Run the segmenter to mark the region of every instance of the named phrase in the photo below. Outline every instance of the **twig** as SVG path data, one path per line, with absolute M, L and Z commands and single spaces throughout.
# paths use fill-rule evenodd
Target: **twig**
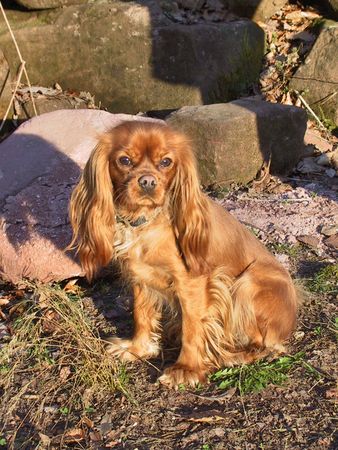
M 325 126 L 323 124 L 319 118 L 312 109 L 309 105 L 305 100 L 301 94 L 296 90 L 294 90 L 295 93 L 301 102 L 304 106 L 310 113 L 315 119 L 319 125 L 323 130 L 327 131 Z
M 20 82 L 25 65 L 25 62 L 23 61 L 20 66 L 16 84 L 12 94 L 11 99 L 8 106 L 5 114 L 3 119 L 2 120 L 0 128 L 0 133 L 4 125 L 8 115 L 13 102 L 16 95 L 16 92 L 20 83 Z M 0 4 L 1 6 L 1 2 Z
M 5 22 L 15 47 L 20 60 L 20 67 L 16 85 L 8 107 L 5 115 L 1 123 L 0 132 L 3 127 L 4 123 L 7 118 L 9 112 L 13 102 L 19 85 L 21 80 L 22 74 L 24 74 L 26 78 L 27 84 L 29 88 L 29 92 L 32 103 L 33 109 L 36 116 L 38 115 L 36 108 L 35 102 L 33 97 L 31 85 L 27 71 L 25 67 L 26 63 L 22 57 L 19 47 L 6 15 L 1 0 L 0 2 L 0 9 L 2 13 Z

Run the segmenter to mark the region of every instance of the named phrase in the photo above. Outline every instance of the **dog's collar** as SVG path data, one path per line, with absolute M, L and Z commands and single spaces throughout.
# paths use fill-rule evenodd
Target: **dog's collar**
M 131 220 L 118 214 L 115 217 L 117 222 L 122 224 L 128 227 L 135 228 L 148 224 L 152 222 L 156 219 L 159 214 L 163 213 L 163 207 L 159 206 L 147 217 L 144 215 L 142 215 L 135 220 Z
M 129 219 L 121 217 L 122 216 L 117 215 L 116 217 L 116 221 L 125 225 L 132 226 L 130 227 L 135 228 L 145 224 L 149 222 L 145 216 L 143 215 L 138 218 L 134 221 L 130 221 Z

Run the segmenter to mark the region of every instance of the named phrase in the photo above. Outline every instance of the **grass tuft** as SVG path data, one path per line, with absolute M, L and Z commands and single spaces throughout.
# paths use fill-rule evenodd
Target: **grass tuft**
M 220 389 L 227 389 L 233 387 L 238 388 L 241 395 L 251 392 L 259 392 L 271 384 L 276 385 L 281 385 L 287 380 L 289 372 L 295 367 L 303 364 L 303 352 L 300 352 L 293 356 L 283 356 L 273 361 L 261 360 L 255 363 L 238 367 L 229 367 L 221 370 L 210 376 L 211 381 L 215 381 Z M 309 372 L 309 366 L 312 370 L 311 373 L 319 375 L 317 371 L 307 364 L 304 365 Z
M 338 264 L 331 264 L 333 265 L 328 265 L 317 272 L 314 277 L 308 280 L 307 281 L 306 285 L 309 291 L 316 293 L 326 293 L 331 294 L 338 295 Z
M 14 322 L 12 339 L 0 349 L 0 393 L 1 397 L 0 414 L 3 431 L 15 416 L 38 427 L 43 423 L 46 406 L 52 407 L 58 414 L 69 415 L 73 410 L 86 412 L 93 402 L 105 398 L 107 394 L 118 390 L 126 393 L 127 376 L 119 377 L 125 371 L 106 353 L 105 346 L 84 310 L 79 295 L 69 295 L 58 286 L 28 284 L 25 296 L 9 311 Z M 18 429 L 21 423 L 19 419 Z

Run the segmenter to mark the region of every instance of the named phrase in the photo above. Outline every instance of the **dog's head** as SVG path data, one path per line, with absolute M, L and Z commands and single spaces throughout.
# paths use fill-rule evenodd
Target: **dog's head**
M 149 122 L 133 121 L 123 123 L 102 136 L 87 163 L 80 181 L 73 193 L 70 206 L 70 215 L 74 233 L 72 244 L 77 247 L 81 262 L 89 279 L 93 276 L 97 269 L 108 264 L 115 254 L 113 246 L 116 221 L 116 217 L 120 216 L 134 222 L 141 216 L 150 217 L 155 209 L 169 211 L 178 241 L 188 269 L 198 273 L 203 272 L 204 260 L 208 242 L 207 203 L 200 189 L 194 156 L 186 137 L 165 125 Z
M 137 215 L 141 212 L 146 213 L 159 206 L 163 206 L 168 198 L 168 194 L 177 169 L 178 164 L 182 164 L 184 157 L 184 144 L 181 136 L 174 132 L 168 127 L 147 122 L 127 122 L 117 127 L 107 135 L 109 151 L 109 170 L 114 190 L 114 201 L 116 209 L 123 215 L 129 216 L 130 214 Z

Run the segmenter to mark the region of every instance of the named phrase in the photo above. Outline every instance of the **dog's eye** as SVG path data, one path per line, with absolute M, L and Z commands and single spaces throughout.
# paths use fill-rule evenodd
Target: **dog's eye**
M 125 156 L 123 156 L 119 158 L 119 161 L 121 165 L 128 166 L 132 165 L 132 163 L 131 159 Z
M 172 160 L 169 158 L 163 158 L 165 159 L 161 160 L 159 165 L 161 166 L 159 167 L 168 167 L 172 164 Z

